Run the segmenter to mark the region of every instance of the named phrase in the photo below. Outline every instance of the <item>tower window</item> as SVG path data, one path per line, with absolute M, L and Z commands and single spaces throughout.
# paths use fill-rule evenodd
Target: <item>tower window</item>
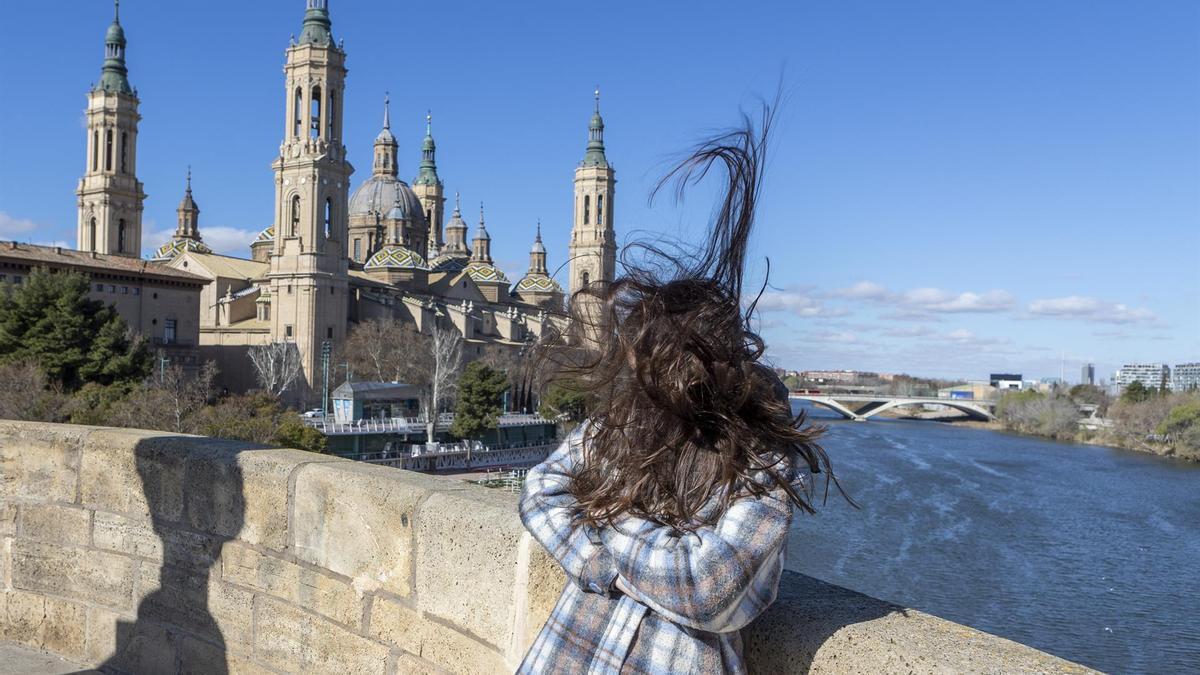
M 118 225 L 118 238 L 117 249 L 120 254 L 126 252 L 126 242 L 127 236 L 125 219 L 120 219 Z
M 590 196 L 585 195 L 584 199 L 583 216 L 583 224 L 589 224 L 590 220 Z
M 285 338 L 293 338 L 293 325 L 285 325 Z
M 113 133 L 111 129 L 107 129 L 105 133 L 105 171 L 112 171 Z
M 320 86 L 315 86 L 312 91 L 311 102 L 311 113 L 310 138 L 315 139 L 321 137 L 321 98 L 322 94 Z
M 356 262 L 361 262 L 361 243 L 362 243 L 360 238 L 355 238 L 353 242 L 353 257 Z
M 326 239 L 332 238 L 332 227 L 333 207 L 331 198 L 327 198 L 325 203 L 324 226 L 324 231 Z
M 299 195 L 294 195 L 292 201 L 292 207 L 291 222 L 289 236 L 296 237 L 300 221 L 300 211 L 301 201 Z
M 596 224 L 601 225 L 605 224 L 604 213 L 604 199 L 603 195 L 597 195 Z
M 94 172 L 99 170 L 99 153 L 100 143 L 99 132 L 98 131 L 93 131 L 92 146 L 92 171 Z
M 327 132 L 326 137 L 330 139 L 334 138 L 335 122 L 335 92 L 331 89 L 328 95 L 327 126 Z
M 121 154 L 120 159 L 121 173 L 128 173 L 127 156 L 128 132 L 122 132 L 121 137 L 120 152 Z
M 91 251 L 96 251 L 96 238 L 97 220 L 93 216 L 90 220 L 87 234 L 88 250 Z
M 295 91 L 293 107 L 293 113 L 294 117 L 293 124 L 293 137 L 297 138 L 301 137 L 302 129 L 303 96 L 302 89 L 298 87 Z
M 590 274 L 588 271 L 584 271 L 581 278 L 583 287 L 587 287 L 590 282 Z

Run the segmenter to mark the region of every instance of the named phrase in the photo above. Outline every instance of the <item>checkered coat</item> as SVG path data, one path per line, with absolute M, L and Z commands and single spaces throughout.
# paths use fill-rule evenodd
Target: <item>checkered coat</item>
M 686 534 L 640 518 L 625 516 L 613 527 L 587 528 L 572 521 L 573 498 L 568 491 L 568 478 L 582 454 L 582 433 L 577 431 L 541 464 L 529 472 L 519 508 L 526 528 L 560 563 L 572 583 L 567 583 L 550 617 L 518 669 L 518 673 L 745 673 L 740 630 L 774 602 L 784 562 L 786 539 L 792 515 L 791 503 L 780 488 L 763 498 L 745 497 L 735 500 L 715 524 Z M 619 574 L 629 594 L 618 592 L 614 582 Z

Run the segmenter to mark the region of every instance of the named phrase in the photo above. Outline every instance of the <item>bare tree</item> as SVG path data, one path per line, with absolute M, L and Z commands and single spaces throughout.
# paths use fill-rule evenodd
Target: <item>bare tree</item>
M 435 326 L 428 341 L 428 351 L 426 359 L 422 359 L 425 371 L 427 437 L 428 442 L 433 442 L 435 435 L 437 417 L 441 404 L 453 398 L 462 365 L 462 339 L 457 330 Z
M 249 358 L 255 370 L 258 382 L 261 388 L 275 397 L 280 397 L 294 383 L 301 373 L 301 361 L 297 345 L 289 342 L 277 342 L 264 345 L 254 346 L 249 349 Z
M 174 431 L 178 433 L 186 432 L 185 425 L 193 415 L 204 407 L 212 396 L 213 383 L 218 371 L 214 362 L 208 360 L 198 372 L 190 373 L 175 363 L 161 371 L 155 386 L 162 391 L 170 413 L 173 419 Z
M 345 343 L 341 356 L 354 371 L 377 381 L 407 381 L 413 378 L 413 366 L 425 352 L 422 336 L 395 319 L 373 319 L 361 323 L 352 330 Z

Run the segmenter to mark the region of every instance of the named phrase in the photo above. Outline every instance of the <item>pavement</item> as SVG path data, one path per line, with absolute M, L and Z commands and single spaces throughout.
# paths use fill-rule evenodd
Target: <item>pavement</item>
M 65 675 L 69 674 L 94 673 L 99 675 L 99 671 L 87 669 L 79 664 L 73 663 L 58 656 L 9 642 L 0 641 L 0 673 L 6 674 L 37 675 Z

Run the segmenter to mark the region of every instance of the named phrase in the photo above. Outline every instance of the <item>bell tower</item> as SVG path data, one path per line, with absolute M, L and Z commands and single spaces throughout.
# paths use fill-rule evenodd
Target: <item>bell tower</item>
M 595 93 L 595 110 L 589 126 L 589 138 L 584 159 L 575 170 L 574 184 L 575 188 L 574 218 L 569 251 L 569 290 L 572 295 L 591 284 L 611 282 L 615 277 L 616 241 L 612 215 L 616 181 L 615 170 L 607 163 L 603 137 L 604 123 L 600 113 L 600 93 L 598 87 Z
M 301 35 L 286 51 L 285 78 L 285 133 L 278 158 L 273 163 L 276 190 L 275 235 L 270 261 L 272 341 L 294 343 L 300 354 L 306 388 L 299 388 L 301 397 L 321 386 L 321 350 L 326 339 L 333 346 L 345 338 L 348 300 L 347 215 L 349 180 L 354 168 L 348 163 L 342 135 L 345 53 L 333 40 L 327 0 L 308 0 Z
M 77 187 L 77 246 L 79 250 L 138 258 L 141 254 L 143 204 L 146 197 L 142 183 L 136 178 L 136 153 L 139 116 L 137 94 L 128 81 L 125 57 L 126 39 L 119 21 L 119 0 L 115 0 L 115 16 L 106 34 L 105 59 L 100 80 L 88 94 L 87 118 L 87 149 L 85 172 Z
M 417 177 L 413 180 L 413 190 L 420 200 L 425 214 L 428 230 L 426 251 L 417 251 L 426 254 L 429 260 L 440 254 L 444 245 L 443 231 L 444 206 L 445 202 L 443 182 L 438 177 L 435 158 L 436 147 L 431 128 L 431 113 L 427 113 L 426 119 L 427 125 L 426 133 L 422 145 L 422 156 Z

